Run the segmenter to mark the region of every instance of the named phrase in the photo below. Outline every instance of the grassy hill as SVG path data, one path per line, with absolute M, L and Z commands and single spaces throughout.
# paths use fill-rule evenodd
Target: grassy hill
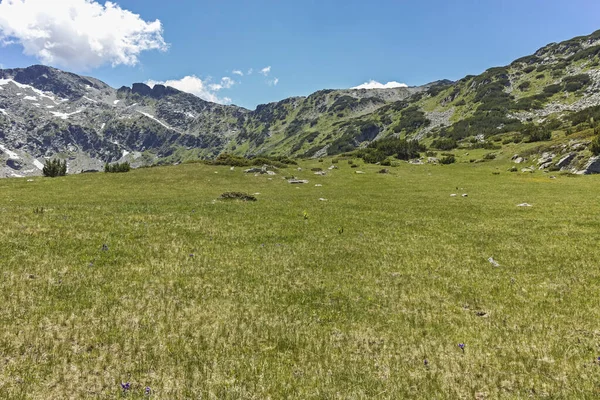
M 86 174 L 56 178 L 0 180 L 0 277 L 0 399 L 143 398 L 147 386 L 153 398 L 448 398 L 596 398 L 600 387 L 598 331 L 600 282 L 597 247 L 597 176 L 575 176 L 563 173 L 509 173 L 513 143 L 504 145 L 495 159 L 470 164 L 470 158 L 484 159 L 486 148 L 457 153 L 456 165 L 413 165 L 403 162 L 386 174 L 376 173 L 381 167 L 361 163 L 355 169 L 342 157 L 326 176 L 314 175 L 310 168 L 328 168 L 332 159 L 307 161 L 278 171 L 276 176 L 244 174 L 240 168 L 191 164 L 135 170 L 126 174 Z M 239 190 L 257 196 L 257 202 L 219 201 L 220 193 Z M 311 181 L 306 185 L 291 185 L 281 177 L 291 175 Z M 491 257 L 501 265 L 496 268 L 487 260 Z M 533 207 L 516 207 L 525 201 Z

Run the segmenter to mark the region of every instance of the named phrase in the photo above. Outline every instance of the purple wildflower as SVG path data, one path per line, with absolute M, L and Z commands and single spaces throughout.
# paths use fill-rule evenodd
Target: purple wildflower
M 426 359 L 424 359 L 424 366 L 427 367 L 429 366 L 429 361 Z
M 459 343 L 458 346 L 463 352 L 464 354 L 465 348 L 465 344 L 463 343 Z
M 122 381 L 121 386 L 124 392 L 126 392 L 131 388 L 131 384 L 129 382 L 123 383 Z
M 146 386 L 145 389 L 145 393 L 146 395 L 150 395 L 151 393 L 151 388 L 148 386 Z

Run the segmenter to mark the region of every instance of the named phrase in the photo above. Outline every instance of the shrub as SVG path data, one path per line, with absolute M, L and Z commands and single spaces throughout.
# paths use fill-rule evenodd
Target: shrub
M 456 161 L 455 157 L 454 155 L 450 155 L 444 157 L 439 160 L 440 163 L 445 165 L 455 163 Z
M 129 172 L 131 168 L 129 162 L 124 162 L 122 163 L 118 163 L 112 164 L 106 163 L 104 168 L 104 172 L 107 173 L 118 173 Z
M 46 160 L 42 172 L 45 177 L 49 177 L 66 176 L 67 164 L 66 160 L 62 161 L 58 159 L 54 159 L 52 160 Z
M 483 159 L 488 160 L 492 160 L 496 158 L 496 154 L 494 153 L 488 153 L 484 155 Z
M 431 145 L 431 147 L 432 147 L 439 150 L 451 150 L 457 147 L 458 147 L 457 141 L 451 138 L 441 138 L 434 140 Z
M 529 81 L 526 81 L 522 83 L 518 86 L 518 89 L 521 91 L 526 91 L 530 88 L 531 84 Z

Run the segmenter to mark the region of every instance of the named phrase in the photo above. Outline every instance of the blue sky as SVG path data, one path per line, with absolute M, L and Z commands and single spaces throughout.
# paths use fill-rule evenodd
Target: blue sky
M 170 82 L 208 99 L 253 108 L 258 104 L 311 93 L 323 88 L 350 88 L 371 80 L 384 83 L 394 81 L 417 85 L 440 79 L 459 79 L 468 74 L 477 74 L 492 66 L 504 65 L 521 56 L 530 54 L 547 43 L 564 40 L 600 29 L 600 2 L 589 0 L 513 0 L 401 1 L 327 0 L 279 1 L 257 0 L 201 1 L 117 0 L 108 13 L 104 2 L 96 3 L 91 0 L 0 0 L 0 63 L 5 68 L 22 67 L 37 63 L 43 63 L 99 78 L 114 87 L 139 82 Z M 52 31 L 45 35 L 51 39 L 30 38 L 36 24 Z M 147 42 L 132 44 L 126 41 L 143 31 Z M 88 20 L 72 16 L 89 12 L 95 17 Z M 112 29 L 110 24 L 127 25 L 127 29 Z M 269 66 L 269 73 L 259 72 Z M 56 42 L 49 47 L 48 40 Z

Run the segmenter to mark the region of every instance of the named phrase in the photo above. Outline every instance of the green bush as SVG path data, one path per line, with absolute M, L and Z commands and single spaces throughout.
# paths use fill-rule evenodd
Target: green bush
M 439 160 L 440 163 L 445 165 L 455 163 L 456 161 L 455 157 L 454 155 L 450 155 L 444 157 Z
M 104 172 L 107 173 L 120 173 L 129 172 L 131 168 L 129 162 L 124 162 L 122 163 L 118 163 L 112 164 L 106 163 L 104 168 Z
M 432 142 L 431 147 L 440 150 L 451 150 L 458 147 L 458 145 L 457 141 L 451 138 L 438 138 Z
M 58 159 L 54 159 L 52 160 L 46 160 L 42 172 L 45 177 L 49 177 L 66 176 L 67 164 L 66 160 L 62 161 Z

